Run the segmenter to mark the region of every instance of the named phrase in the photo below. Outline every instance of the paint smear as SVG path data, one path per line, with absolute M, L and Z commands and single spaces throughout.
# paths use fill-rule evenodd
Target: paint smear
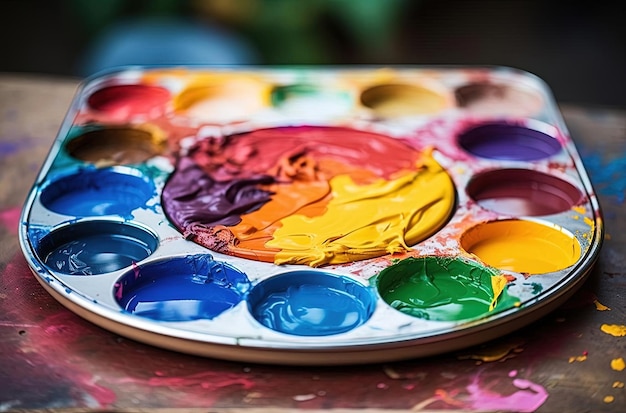
M 618 371 L 622 371 L 626 368 L 626 364 L 623 358 L 619 357 L 621 358 L 612 359 L 610 364 L 612 369 Z
M 574 237 L 551 227 L 530 221 L 514 220 L 503 220 L 478 224 L 461 235 L 461 245 L 464 250 L 478 257 L 485 263 L 501 270 L 507 270 L 530 274 L 541 274 L 561 270 L 575 264 L 580 257 L 581 251 L 580 245 Z
M 583 362 L 587 360 L 587 355 L 581 355 L 577 356 L 571 356 L 568 361 L 570 364 L 576 362 Z
M 21 208 L 17 207 L 18 208 L 13 208 L 7 209 L 3 211 L 0 211 L 0 224 L 8 230 L 12 235 L 17 235 L 18 231 L 18 225 L 21 213 Z
M 419 318 L 437 321 L 453 321 L 485 316 L 490 312 L 511 308 L 518 299 L 510 296 L 506 293 L 506 279 L 485 267 L 459 259 L 443 257 L 421 257 L 404 259 L 380 272 L 372 281 L 385 302 L 401 312 Z
M 616 337 L 622 337 L 626 336 L 626 325 L 607 324 L 603 324 L 600 329 L 605 333 Z
M 305 264 L 313 266 L 351 262 L 409 250 L 411 246 L 433 234 L 447 222 L 455 201 L 454 184 L 444 169 L 435 161 L 430 151 L 420 152 L 391 137 L 347 128 L 302 126 L 265 129 L 201 142 L 182 158 L 163 191 L 163 207 L 171 221 L 186 237 L 212 250 L 245 258 L 282 264 Z

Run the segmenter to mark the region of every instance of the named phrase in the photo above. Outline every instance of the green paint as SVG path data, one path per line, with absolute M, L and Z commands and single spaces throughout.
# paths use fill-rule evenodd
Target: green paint
M 543 290 L 543 286 L 544 285 L 533 282 L 534 283 L 530 283 L 531 288 L 532 286 L 532 294 L 536 295 L 537 294 L 541 293 Z M 524 285 L 528 285 L 530 284 L 525 283 Z
M 329 104 L 350 105 L 351 96 L 349 92 L 340 90 L 321 88 L 316 85 L 302 83 L 276 87 L 271 94 L 271 102 L 273 106 L 280 106 L 299 99 L 314 99 L 318 101 L 322 100 L 324 103 Z
M 490 307 L 495 298 L 492 281 L 496 277 L 501 277 L 496 271 L 464 259 L 447 257 L 421 257 L 419 258 L 407 258 L 385 269 L 375 276 L 373 281 L 383 300 L 396 309 L 411 316 L 434 321 L 452 321 L 465 320 L 484 316 L 490 312 Z M 497 298 L 496 305 L 492 312 L 497 312 L 510 308 L 520 301 L 516 298 L 507 295 L 505 288 Z

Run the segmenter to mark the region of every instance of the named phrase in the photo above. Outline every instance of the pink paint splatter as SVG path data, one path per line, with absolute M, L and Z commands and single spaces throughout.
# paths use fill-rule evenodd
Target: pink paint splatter
M 12 235 L 17 235 L 18 231 L 18 225 L 21 213 L 21 207 L 15 207 L 0 212 L 0 224 L 8 230 Z
M 548 394 L 544 387 L 528 380 L 515 378 L 512 382 L 513 386 L 520 389 L 508 395 L 503 395 L 493 391 L 488 388 L 481 388 L 476 378 L 468 387 L 469 397 L 468 401 L 472 410 L 487 411 L 529 412 L 533 412 L 539 408 L 548 398 Z

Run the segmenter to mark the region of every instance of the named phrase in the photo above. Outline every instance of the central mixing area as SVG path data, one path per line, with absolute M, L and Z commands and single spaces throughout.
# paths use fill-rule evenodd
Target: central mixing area
M 244 258 L 280 264 L 305 264 L 315 267 L 328 264 L 342 264 L 406 251 L 439 230 L 449 219 L 455 204 L 455 189 L 451 178 L 433 157 L 430 150 L 420 151 L 395 138 L 372 132 L 340 127 L 312 126 L 289 126 L 263 129 L 221 137 L 204 139 L 195 144 L 178 162 L 162 193 L 163 208 L 171 222 L 189 239 L 214 251 Z

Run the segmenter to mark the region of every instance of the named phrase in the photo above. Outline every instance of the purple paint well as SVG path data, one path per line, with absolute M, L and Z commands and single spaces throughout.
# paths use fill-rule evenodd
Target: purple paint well
M 521 161 L 533 161 L 547 158 L 561 151 L 561 144 L 553 137 L 543 132 L 518 125 L 505 123 L 490 123 L 471 128 L 458 136 L 458 144 L 466 151 L 478 157 L 490 159 Z
M 67 176 L 47 184 L 42 191 L 40 200 L 43 206 L 52 211 L 62 214 L 80 217 L 91 216 L 112 215 L 129 216 L 134 209 L 145 206 L 146 202 L 153 196 L 155 189 L 153 183 L 132 170 L 119 168 L 119 169 L 86 170 L 72 175 Z
M 556 214 L 566 211 L 579 204 L 583 198 L 582 192 L 572 184 L 555 176 L 533 170 L 517 169 L 503 169 L 484 172 L 474 177 L 468 184 L 466 190 L 471 198 L 484 208 L 500 213 L 519 216 L 538 216 Z
M 116 271 L 123 268 L 129 267 L 151 255 L 156 249 L 158 245 L 157 237 L 149 231 L 138 226 L 123 222 L 94 220 L 75 223 L 58 228 L 42 238 L 36 248 L 38 254 L 46 265 L 53 271 L 69 275 L 93 275 Z
M 127 273 L 115 284 L 114 293 L 118 303 L 125 310 L 135 315 L 161 321 L 186 321 L 202 319 L 211 319 L 234 307 L 240 302 L 250 286 L 250 282 L 245 274 L 228 264 L 215 260 L 209 255 L 191 255 L 182 258 L 166 259 L 136 267 Z
M 263 281 L 253 288 L 248 297 L 248 303 L 251 314 L 260 323 L 269 328 L 283 333 L 301 336 L 323 336 L 337 334 L 349 331 L 365 323 L 374 311 L 375 300 L 371 289 L 349 278 L 326 273 L 303 270 L 282 274 Z

